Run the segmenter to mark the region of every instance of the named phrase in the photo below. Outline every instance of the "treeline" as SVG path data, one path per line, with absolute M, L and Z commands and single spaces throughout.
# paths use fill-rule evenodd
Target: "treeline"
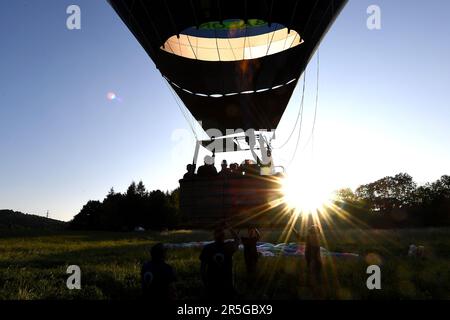
M 334 211 L 344 214 L 331 214 L 329 218 L 333 220 L 333 226 L 350 226 L 349 221 L 356 222 L 358 226 L 365 226 L 371 228 L 433 227 L 450 226 L 450 176 L 444 175 L 437 181 L 420 186 L 416 184 L 411 176 L 405 173 L 401 173 L 394 176 L 383 178 L 371 183 L 359 186 L 355 191 L 348 188 L 337 191 Z M 70 223 L 70 228 L 80 230 L 98 230 L 129 231 L 141 227 L 147 230 L 157 230 L 182 228 L 187 218 L 182 216 L 179 209 L 179 188 L 171 192 L 153 191 L 147 191 L 142 181 L 137 184 L 133 182 L 128 188 L 126 193 L 116 193 L 112 188 L 103 201 L 89 201 Z
M 389 176 L 368 184 L 362 185 L 353 192 L 351 189 L 342 189 L 337 192 L 337 204 L 349 217 L 370 227 L 379 228 L 424 227 L 431 227 L 450 226 L 450 176 L 446 175 L 434 182 L 419 186 L 416 184 L 411 176 L 405 173 L 401 173 L 391 177 Z
M 130 185 L 125 193 L 116 193 L 112 188 L 103 201 L 89 201 L 75 217 L 70 223 L 70 228 L 78 230 L 98 230 L 129 231 L 138 228 L 143 228 L 147 230 L 162 230 L 168 228 L 176 228 L 182 221 L 179 213 L 178 200 L 178 189 L 171 192 L 163 192 L 159 190 L 153 191 L 147 191 L 142 181 L 137 184 L 134 182 Z

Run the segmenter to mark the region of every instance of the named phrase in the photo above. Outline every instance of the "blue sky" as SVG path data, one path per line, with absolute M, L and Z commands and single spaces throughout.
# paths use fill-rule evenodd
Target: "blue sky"
M 131 181 L 142 179 L 149 189 L 174 189 L 193 153 L 193 137 L 170 92 L 150 59 L 106 2 L 102 0 L 1 0 L 0 8 L 0 207 L 43 215 L 48 209 L 52 217 L 70 220 L 88 199 L 102 199 L 111 187 L 123 192 Z M 320 49 L 319 107 L 313 150 L 302 138 L 300 150 L 289 170 L 300 177 L 313 171 L 318 180 L 329 188 L 350 187 L 399 172 L 408 172 L 420 183 L 437 179 L 443 174 L 449 174 L 450 154 L 450 105 L 448 96 L 450 87 L 450 2 L 444 0 L 416 1 L 379 1 L 351 0 L 323 42 Z M 311 128 L 316 86 L 316 59 L 308 67 L 305 112 L 305 132 Z M 298 88 L 282 120 L 279 136 L 281 142 L 293 125 L 300 98 Z M 82 30 L 70 31 L 66 28 L 66 7 L 71 4 L 80 5 L 82 12 Z M 381 7 L 382 29 L 371 31 L 366 28 L 366 9 L 372 3 Z M 275 155 L 281 164 L 292 157 L 293 146 L 289 146 Z M 121 99 L 110 101 L 105 97 L 111 90 Z

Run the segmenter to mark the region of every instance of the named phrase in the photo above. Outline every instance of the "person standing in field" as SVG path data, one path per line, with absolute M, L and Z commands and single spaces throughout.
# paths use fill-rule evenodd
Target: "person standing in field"
M 233 241 L 225 242 L 225 232 L 224 227 L 220 226 L 214 230 L 214 242 L 209 244 L 204 247 L 200 255 L 201 265 L 201 274 L 202 280 L 205 286 L 208 299 L 217 300 L 229 300 L 234 298 L 235 292 L 233 281 L 233 255 L 238 250 L 239 242 L 239 238 L 236 232 L 230 228 L 230 231 L 233 236 Z
M 322 265 L 320 243 L 320 230 L 318 226 L 312 225 L 308 230 L 306 238 L 305 251 L 304 251 L 307 267 L 308 276 L 309 284 L 314 288 L 318 289 L 317 286 L 321 280 Z M 295 235 L 298 246 L 300 246 L 302 238 L 300 232 L 296 228 L 292 228 Z
M 143 294 L 145 299 L 148 299 L 160 301 L 168 301 L 176 299 L 176 290 L 174 284 L 176 280 L 175 272 L 171 266 L 165 262 L 166 256 L 166 249 L 162 243 L 158 243 L 151 248 L 151 261 L 145 262 L 141 270 L 141 277 Z
M 250 225 L 248 228 L 248 237 L 241 237 L 241 241 L 243 245 L 244 249 L 244 258 L 247 272 L 248 276 L 253 277 L 256 273 L 258 257 L 257 247 L 257 243 L 260 239 L 260 233 L 256 227 Z
M 318 226 L 312 225 L 309 229 L 307 234 L 305 250 L 305 255 L 310 282 L 314 286 L 320 283 L 321 273 L 322 269 L 322 265 L 320 249 L 320 230 Z

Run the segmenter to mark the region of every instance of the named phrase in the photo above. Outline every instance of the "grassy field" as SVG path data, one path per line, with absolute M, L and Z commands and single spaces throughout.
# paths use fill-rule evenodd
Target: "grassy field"
M 238 253 L 234 263 L 236 287 L 242 299 L 311 299 L 315 298 L 336 299 L 450 299 L 450 229 L 404 230 L 354 230 L 325 233 L 327 241 L 326 247 L 331 251 L 360 253 L 361 259 L 326 259 L 325 264 L 325 281 L 321 294 L 314 293 L 307 285 L 304 259 L 296 257 L 264 258 L 260 260 L 260 274 L 257 288 L 251 289 L 246 285 L 242 251 Z M 157 241 L 173 243 L 206 240 L 210 240 L 210 233 L 202 231 L 180 231 L 165 233 L 123 233 L 67 232 L 49 234 L 0 234 L 0 300 L 14 299 L 135 299 L 140 297 L 140 283 L 139 274 L 141 263 L 148 258 L 148 248 Z M 203 290 L 199 275 L 199 249 L 176 249 L 169 251 L 169 262 L 175 268 L 178 277 L 177 288 L 180 300 L 202 298 Z M 368 290 L 366 286 L 366 266 L 377 263 L 381 265 L 382 275 L 382 290 Z M 80 265 L 82 272 L 82 290 L 68 290 L 66 286 L 66 269 L 68 265 Z M 413 243 L 426 246 L 427 257 L 423 259 L 414 259 L 407 257 L 408 246 Z M 263 232 L 263 241 L 279 242 L 280 232 Z

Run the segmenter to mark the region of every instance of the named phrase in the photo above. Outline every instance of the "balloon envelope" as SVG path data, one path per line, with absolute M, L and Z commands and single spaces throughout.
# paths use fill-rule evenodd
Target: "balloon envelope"
M 225 135 L 227 130 L 243 129 L 268 130 L 276 128 L 286 108 L 297 82 L 326 32 L 345 5 L 347 0 L 178 0 L 108 0 L 112 6 L 152 59 L 157 67 L 195 118 L 202 123 L 204 129 L 216 128 Z

